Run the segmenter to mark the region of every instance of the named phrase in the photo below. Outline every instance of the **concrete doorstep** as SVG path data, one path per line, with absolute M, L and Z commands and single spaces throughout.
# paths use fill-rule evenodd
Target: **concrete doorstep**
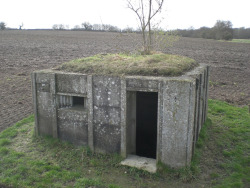
M 123 165 L 133 167 L 147 171 L 151 173 L 156 173 L 157 168 L 156 167 L 156 159 L 149 158 L 137 156 L 135 155 L 128 155 L 128 156 L 125 160 L 120 163 Z

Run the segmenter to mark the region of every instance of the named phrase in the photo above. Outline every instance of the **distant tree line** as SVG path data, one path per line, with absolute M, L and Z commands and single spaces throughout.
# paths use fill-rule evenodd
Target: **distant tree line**
M 78 30 L 93 31 L 104 31 L 115 32 L 119 32 L 122 30 L 116 26 L 115 26 L 108 24 L 92 24 L 88 22 L 85 22 L 80 25 L 82 26 L 77 25 L 72 29 L 74 30 Z
M 250 28 L 243 28 L 245 27 L 239 28 L 234 28 L 232 27 L 232 23 L 229 21 L 224 21 L 218 20 L 214 26 L 214 27 L 211 28 L 207 27 L 202 27 L 198 29 L 191 28 L 182 30 L 177 30 L 178 34 L 184 37 L 201 38 L 209 39 L 222 40 L 232 40 L 233 38 L 238 39 L 250 39 Z
M 82 26 L 77 25 L 71 30 L 76 30 L 93 31 L 98 31 L 115 32 L 136 32 L 139 30 L 134 30 L 133 28 L 128 26 L 128 27 L 124 29 L 120 29 L 119 27 L 109 24 L 92 24 L 88 22 L 84 22 L 80 25 Z
M 233 31 L 233 38 L 238 39 L 250 39 L 250 28 L 246 28 L 243 27 L 239 28 L 234 28 Z
M 69 29 L 69 26 L 68 25 L 60 24 L 54 24 L 52 27 L 53 30 L 64 30 Z
M 5 25 L 8 25 L 4 22 L 0 22 L 0 30 L 15 30 L 18 28 L 10 28 Z M 21 30 L 23 26 L 23 22 L 20 26 L 19 24 L 19 30 Z
M 120 29 L 119 27 L 109 24 L 92 24 L 88 22 L 84 22 L 80 25 L 76 25 L 70 30 L 74 30 L 91 31 L 97 31 L 114 32 L 137 32 L 140 30 L 136 30 L 131 27 L 128 26 L 128 27 L 124 29 Z M 62 24 L 54 24 L 52 27 L 53 30 L 68 30 L 69 28 L 69 27 Z

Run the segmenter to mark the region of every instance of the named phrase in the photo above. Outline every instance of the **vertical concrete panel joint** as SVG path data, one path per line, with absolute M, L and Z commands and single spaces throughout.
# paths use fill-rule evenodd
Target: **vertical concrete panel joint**
M 34 110 L 35 124 L 35 135 L 38 136 L 39 134 L 38 116 L 38 108 L 37 104 L 38 106 L 37 99 L 37 94 L 36 79 L 36 73 L 32 73 L 31 75 L 32 85 L 32 89 L 33 105 Z
M 126 94 L 126 81 L 123 77 L 121 80 L 121 111 L 121 151 L 120 151 L 122 156 L 125 157 L 127 156 L 127 142 L 126 138 L 127 134 L 126 123 L 127 109 L 126 102 L 127 104 L 126 99 L 127 95 Z
M 194 124 L 194 120 L 193 118 L 195 115 L 195 103 L 194 99 L 195 101 L 194 95 L 195 97 L 195 88 L 196 84 L 192 83 L 190 83 L 189 88 L 189 100 L 188 107 L 189 105 L 188 112 L 188 116 L 187 133 L 186 151 L 186 165 L 189 165 L 191 161 L 192 155 L 193 135 Z
M 158 110 L 157 125 L 158 123 L 157 128 L 157 149 L 158 147 L 156 157 L 157 157 L 157 161 L 161 161 L 162 157 L 162 122 L 163 114 L 162 116 L 163 106 L 163 95 L 162 82 L 159 82 L 158 85 Z
M 94 138 L 93 131 L 93 94 L 92 81 L 93 79 L 91 75 L 88 75 L 87 78 L 87 97 L 88 105 L 87 103 L 88 113 L 88 145 L 93 152 L 94 150 L 94 140 L 93 136 Z
M 52 127 L 53 133 L 52 133 L 54 138 L 58 138 L 58 134 L 57 121 L 57 106 L 56 91 L 56 74 L 54 73 L 52 77 L 50 85 L 51 85 L 50 90 L 51 88 L 51 92 L 53 103 L 52 101 L 53 108 L 52 106 L 53 111 L 52 118 Z

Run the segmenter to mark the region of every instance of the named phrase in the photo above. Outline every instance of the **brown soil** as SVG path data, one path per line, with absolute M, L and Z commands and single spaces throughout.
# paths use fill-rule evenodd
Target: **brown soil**
M 32 101 L 30 77 L 30 73 L 35 70 L 51 68 L 64 62 L 75 59 L 94 55 L 98 53 L 112 53 L 122 51 L 129 51 L 135 48 L 138 40 L 138 34 L 132 35 L 101 32 L 61 31 L 17 31 L 1 31 L 0 34 L 0 124 L 0 131 L 32 113 Z M 181 38 L 174 46 L 166 48 L 164 52 L 172 54 L 177 54 L 187 56 L 194 59 L 200 63 L 206 63 L 211 66 L 210 89 L 210 98 L 222 100 L 240 105 L 248 105 L 250 101 L 250 44 L 222 42 L 211 40 L 185 38 Z

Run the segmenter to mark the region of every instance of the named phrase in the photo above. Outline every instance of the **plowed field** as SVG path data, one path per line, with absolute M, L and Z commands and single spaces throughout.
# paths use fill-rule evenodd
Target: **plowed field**
M 122 51 L 129 51 L 135 48 L 138 40 L 138 34 L 131 35 L 123 34 L 100 32 L 64 31 L 22 31 L 17 30 L 13 31 L 0 31 L 0 131 L 32 113 L 32 100 L 30 74 L 32 71 L 37 70 L 50 68 L 67 61 L 100 53 L 110 53 Z M 248 105 L 250 101 L 250 44 L 224 42 L 201 39 L 181 38 L 174 46 L 166 48 L 163 52 L 174 54 L 178 54 L 190 57 L 201 63 L 208 63 L 211 67 L 210 85 L 209 96 L 213 99 L 217 99 L 240 105 Z

